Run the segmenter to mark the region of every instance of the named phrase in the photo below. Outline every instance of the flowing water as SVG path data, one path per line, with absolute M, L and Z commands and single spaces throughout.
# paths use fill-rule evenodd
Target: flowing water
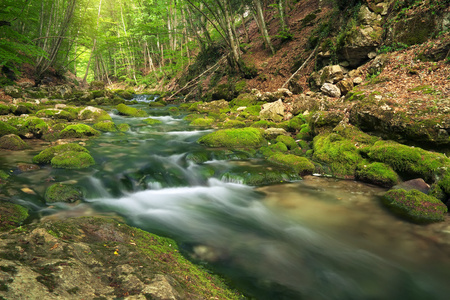
M 17 169 L 17 164 L 26 163 L 46 145 L 34 145 L 34 150 L 0 154 L 0 168 L 13 170 L 12 182 L 5 187 L 5 194 L 18 202 L 31 208 L 40 216 L 115 213 L 125 218 L 130 224 L 155 233 L 171 237 L 178 241 L 186 255 L 223 275 L 230 283 L 248 296 L 257 299 L 448 299 L 450 288 L 447 282 L 450 274 L 450 222 L 423 226 L 414 225 L 395 218 L 380 205 L 379 196 L 385 190 L 351 181 L 340 181 L 330 178 L 306 177 L 301 181 L 256 188 L 242 184 L 238 177 L 226 175 L 244 173 L 248 170 L 257 170 L 262 173 L 276 168 L 256 159 L 246 159 L 247 154 L 221 150 L 208 150 L 196 143 L 198 138 L 211 131 L 192 128 L 179 116 L 170 116 L 167 108 L 147 110 L 163 123 L 152 126 L 145 125 L 141 119 L 124 117 L 111 113 L 115 123 L 129 123 L 131 132 L 104 134 L 98 139 L 85 142 L 97 163 L 93 168 L 79 171 L 60 170 L 44 167 L 36 171 L 24 172 Z M 85 203 L 74 205 L 55 204 L 49 208 L 42 203 L 45 189 L 56 181 L 73 183 L 82 188 L 86 195 Z M 205 153 L 209 160 L 198 163 L 193 154 Z M 137 107 L 146 107 L 146 97 L 138 99 Z

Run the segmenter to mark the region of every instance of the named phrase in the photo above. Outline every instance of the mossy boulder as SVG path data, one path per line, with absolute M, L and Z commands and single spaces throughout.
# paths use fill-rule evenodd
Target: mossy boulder
M 306 120 L 304 116 L 302 115 L 298 115 L 296 116 L 285 123 L 285 129 L 290 132 L 297 132 L 301 130 L 303 125 L 306 124 Z
M 393 212 L 415 223 L 427 223 L 443 221 L 444 217 L 447 212 L 447 208 L 440 200 L 416 190 L 405 191 L 404 189 L 395 189 L 387 192 L 383 197 L 383 203 Z
M 21 135 L 27 135 L 25 134 L 29 133 L 33 134 L 36 137 L 40 137 L 44 134 L 48 132 L 50 127 L 49 127 L 48 123 L 44 121 L 44 120 L 37 117 L 27 117 L 23 122 L 19 128 L 19 131 Z
M 214 100 L 220 100 L 222 99 L 227 101 L 231 101 L 235 96 L 236 92 L 234 84 L 230 83 L 226 83 L 228 84 L 220 84 L 213 88 L 211 96 L 213 101 Z
M 225 129 L 214 132 L 206 135 L 200 138 L 198 142 L 205 145 L 209 147 L 244 148 L 256 148 L 261 146 L 265 144 L 266 142 L 261 131 L 257 129 L 253 128 L 244 128 L 240 129 Z
M 392 167 L 399 174 L 407 178 L 423 178 L 426 182 L 431 182 L 435 181 L 437 177 L 441 175 L 450 164 L 450 160 L 445 155 L 438 153 L 427 151 L 420 148 L 407 146 L 391 141 L 378 141 L 367 152 L 368 157 L 372 160 L 382 162 Z
M 7 135 L 0 137 L 0 148 L 4 149 L 13 150 L 22 150 L 28 148 L 28 145 L 18 136 L 14 134 L 9 134 L 11 135 Z
M 60 109 L 59 109 L 53 108 L 55 109 L 45 109 L 41 110 L 36 113 L 36 116 L 40 118 L 56 119 L 60 119 L 70 121 L 77 119 L 78 117 L 75 113 Z
M 78 119 L 86 121 L 93 122 L 107 121 L 107 120 L 111 121 L 113 119 L 112 118 L 105 110 L 91 106 L 88 106 L 84 108 L 78 113 Z
M 52 158 L 51 163 L 52 168 L 73 169 L 81 169 L 86 168 L 95 164 L 95 160 L 93 158 L 89 153 L 83 152 L 70 151 L 66 151 Z
M 151 118 L 146 118 L 148 119 L 144 119 L 143 122 L 149 125 L 151 125 L 162 124 L 162 121 L 160 120 L 155 119 Z
M 374 184 L 385 187 L 391 187 L 399 183 L 399 177 L 395 171 L 389 166 L 383 163 L 376 162 L 374 163 L 368 163 L 359 165 L 356 171 L 355 175 L 356 179 L 365 182 Z
M 241 94 L 236 98 L 231 101 L 230 102 L 230 106 L 235 107 L 247 107 L 252 106 L 257 104 L 258 100 L 256 95 L 248 93 L 244 93 L 242 94 Z
M 314 164 L 308 159 L 304 157 L 300 157 L 292 154 L 287 154 L 277 153 L 277 154 L 270 156 L 268 159 L 270 162 L 287 167 L 293 170 L 297 173 L 301 175 L 313 174 L 315 168 Z
M 47 148 L 42 151 L 37 155 L 33 157 L 33 161 L 34 163 L 43 164 L 49 164 L 54 157 L 68 151 L 75 152 L 82 152 L 89 153 L 87 149 L 77 144 L 71 143 L 67 144 L 63 144 Z
M 294 150 L 298 148 L 298 144 L 296 142 L 292 137 L 283 135 L 279 135 L 278 137 L 277 135 L 276 141 L 279 142 L 284 143 L 282 144 L 286 145 L 287 149 L 292 150 Z
M 312 132 L 315 135 L 322 133 L 330 132 L 343 120 L 344 116 L 343 112 L 325 111 L 315 112 L 310 118 L 309 123 Z
M 130 126 L 128 124 L 124 123 L 120 124 L 117 127 L 120 132 L 126 132 L 130 130 Z
M 62 202 L 66 202 L 71 203 L 82 200 L 83 198 L 83 193 L 76 187 L 72 185 L 63 184 L 59 183 L 55 183 L 46 189 L 45 196 L 46 203 Z
M 363 159 L 355 145 L 352 141 L 347 139 L 336 133 L 324 133 L 315 137 L 313 141 L 313 148 L 314 152 L 313 159 L 324 163 L 329 166 L 331 173 L 335 176 L 348 178 L 352 178 L 354 176 L 356 168 Z
M 136 117 L 148 117 L 148 114 L 144 111 L 140 109 L 137 109 L 133 107 L 128 106 L 124 104 L 118 104 L 116 107 L 117 111 L 118 109 L 119 114 L 127 116 Z
M 105 82 L 101 81 L 95 81 L 95 80 L 90 82 L 89 87 L 92 90 L 104 90 L 106 85 Z
M 118 90 L 117 89 L 116 94 L 119 96 L 127 100 L 131 100 L 133 97 L 133 93 L 132 91 Z
M 190 126 L 205 127 L 209 127 L 214 123 L 214 119 L 210 118 L 196 118 L 189 124 Z
M 2 121 L 0 121 L 0 136 L 2 136 L 12 134 L 18 134 L 18 130 L 14 127 Z
M 101 133 L 88 125 L 84 124 L 74 124 L 68 126 L 61 131 L 60 136 L 62 138 L 85 138 L 99 136 L 100 134 Z
M 110 121 L 100 121 L 102 122 L 95 123 L 93 126 L 93 128 L 99 131 L 106 132 L 117 132 L 118 130 L 114 122 Z
M 278 170 L 260 169 L 252 169 L 244 171 L 240 170 L 238 172 L 232 171 L 227 172 L 222 175 L 221 180 L 227 181 L 229 182 L 240 183 L 252 186 L 263 186 L 273 184 L 277 184 L 294 180 L 301 179 L 298 175 L 291 173 Z
M 204 103 L 200 103 L 196 106 L 196 110 L 201 113 L 219 113 L 229 111 L 229 104 L 227 101 L 223 100 L 216 100 L 218 101 L 213 101 Z
M 20 226 L 28 217 L 28 210 L 24 207 L 17 204 L 6 202 L 0 201 L 0 232 L 10 230 Z

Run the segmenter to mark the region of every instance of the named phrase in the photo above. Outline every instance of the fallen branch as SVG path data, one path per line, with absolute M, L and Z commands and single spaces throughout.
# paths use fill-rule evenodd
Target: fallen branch
M 171 95 L 167 100 L 168 101 L 169 101 L 176 95 L 182 91 L 190 86 L 191 84 L 196 82 L 196 80 L 197 80 L 205 74 L 214 68 L 226 58 L 225 54 L 218 62 L 208 69 L 193 79 L 187 83 L 180 89 Z
M 313 56 L 318 48 L 318 46 L 316 46 L 316 47 L 310 55 L 305 61 L 297 70 L 283 85 L 282 88 L 285 88 L 286 86 L 295 76 L 307 63 Z

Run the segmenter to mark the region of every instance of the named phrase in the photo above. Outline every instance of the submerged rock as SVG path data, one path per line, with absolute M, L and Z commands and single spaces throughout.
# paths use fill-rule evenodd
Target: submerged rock
M 413 190 L 407 191 L 403 189 L 394 189 L 396 190 L 391 190 L 386 193 L 383 198 L 383 203 L 395 213 L 411 221 L 418 223 L 427 223 L 443 221 L 445 213 L 447 213 L 447 207 L 439 200 L 434 197 L 425 194 L 417 190 Z
M 45 193 L 45 197 L 46 203 L 61 202 L 68 202 L 70 203 L 82 200 L 83 196 L 82 192 L 77 188 L 75 186 L 58 183 L 52 185 L 47 189 Z

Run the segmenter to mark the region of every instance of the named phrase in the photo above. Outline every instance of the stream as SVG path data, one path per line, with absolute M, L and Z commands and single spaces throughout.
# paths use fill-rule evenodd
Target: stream
M 104 133 L 99 138 L 87 141 L 86 146 L 96 161 L 96 165 L 86 170 L 61 170 L 45 166 L 33 172 L 22 172 L 16 168 L 19 163 L 28 163 L 46 144 L 33 144 L 33 150 L 0 153 L 0 168 L 14 170 L 6 190 L 7 196 L 32 210 L 36 218 L 102 214 L 121 215 L 129 224 L 148 231 L 175 239 L 185 255 L 225 277 L 227 282 L 250 298 L 261 299 L 448 299 L 450 291 L 450 218 L 442 223 L 424 226 L 414 225 L 393 216 L 380 205 L 380 195 L 386 190 L 357 182 L 310 176 L 298 181 L 261 187 L 250 187 L 226 174 L 240 174 L 251 169 L 264 171 L 277 168 L 258 159 L 248 159 L 246 152 L 207 149 L 195 142 L 199 137 L 213 131 L 189 127 L 182 114 L 171 117 L 167 107 L 148 109 L 148 99 L 141 96 L 133 107 L 143 108 L 163 123 L 151 126 L 145 124 L 142 118 L 123 117 L 111 112 L 115 124 L 128 123 L 132 129 L 126 133 Z M 58 204 L 47 206 L 42 203 L 45 189 L 55 182 L 66 182 L 75 184 L 83 189 L 87 201 L 76 205 Z M 193 159 L 195 153 L 206 153 L 209 160 L 199 163 Z

